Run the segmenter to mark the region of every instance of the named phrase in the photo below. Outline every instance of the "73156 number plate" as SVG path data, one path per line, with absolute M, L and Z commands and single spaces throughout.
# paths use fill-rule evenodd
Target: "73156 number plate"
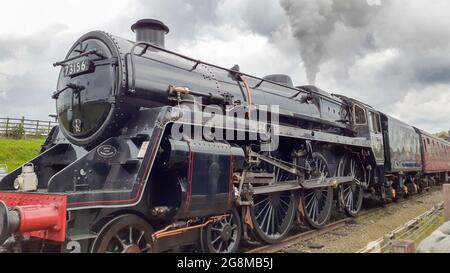
M 64 68 L 64 76 L 67 77 L 72 77 L 77 76 L 79 75 L 93 72 L 95 67 L 92 61 L 86 58 L 83 59 L 69 64 L 67 64 Z

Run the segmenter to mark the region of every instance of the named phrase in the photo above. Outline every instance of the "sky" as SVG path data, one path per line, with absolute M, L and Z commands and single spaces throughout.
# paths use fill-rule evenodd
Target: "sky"
M 83 34 L 92 30 L 101 30 L 130 39 L 135 38 L 129 27 L 138 19 L 151 18 L 162 20 L 171 29 L 166 42 L 166 48 L 200 59 L 227 67 L 239 64 L 241 71 L 261 77 L 270 74 L 289 74 L 297 85 L 315 84 L 328 92 L 342 94 L 363 101 L 381 111 L 394 116 L 410 124 L 431 132 L 446 131 L 450 129 L 450 15 L 450 0 L 266 0 L 92 0 L 88 1 L 74 0 L 16 0 L 3 3 L 0 12 L 0 117 L 22 117 L 49 120 L 48 115 L 55 112 L 54 101 L 49 98 L 55 90 L 59 71 L 51 65 L 56 61 L 62 60 L 72 44 Z

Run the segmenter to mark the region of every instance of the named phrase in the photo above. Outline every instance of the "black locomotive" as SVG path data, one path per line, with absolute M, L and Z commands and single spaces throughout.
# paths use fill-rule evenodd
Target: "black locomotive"
M 352 216 L 358 215 L 365 197 L 387 201 L 419 191 L 431 184 L 436 176 L 449 172 L 449 159 L 441 156 L 445 168 L 428 172 L 424 168 L 426 141 L 421 139 L 421 131 L 400 122 L 354 99 L 327 93 L 314 86 L 295 87 L 287 75 L 275 75 L 259 78 L 240 72 L 238 66 L 227 69 L 187 57 L 164 48 L 164 38 L 170 29 L 157 20 L 140 20 L 131 29 L 136 32 L 137 43 L 99 31 L 90 32 L 76 41 L 64 60 L 53 65 L 62 67 L 54 97 L 59 123 L 47 140 L 40 155 L 0 181 L 0 243 L 5 251 L 22 252 L 149 252 L 178 251 L 185 246 L 198 245 L 203 252 L 236 252 L 242 240 L 260 240 L 266 243 L 274 243 L 283 239 L 295 223 L 302 221 L 314 228 L 321 228 L 327 223 L 334 207 Z M 213 105 L 216 112 L 213 116 L 221 122 L 219 127 L 204 111 Z M 448 142 L 440 141 L 442 149 L 448 149 Z

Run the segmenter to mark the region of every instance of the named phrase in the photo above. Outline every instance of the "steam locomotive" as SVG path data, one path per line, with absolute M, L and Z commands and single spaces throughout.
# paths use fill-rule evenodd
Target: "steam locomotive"
M 316 229 L 326 225 L 334 208 L 356 217 L 366 197 L 387 202 L 418 192 L 447 177 L 450 167 L 450 143 L 404 123 L 352 98 L 326 92 L 314 86 L 294 86 L 288 75 L 273 75 L 260 78 L 241 72 L 238 66 L 228 69 L 191 58 L 165 48 L 165 36 L 170 29 L 158 20 L 140 20 L 131 27 L 136 34 L 136 42 L 98 31 L 87 33 L 75 42 L 64 60 L 53 64 L 61 69 L 54 98 L 59 124 L 52 131 L 38 156 L 0 180 L 0 244 L 5 252 L 101 252 L 124 253 L 180 251 L 186 246 L 198 245 L 202 252 L 222 253 L 237 252 L 241 241 L 259 241 L 270 244 L 281 241 L 296 223 L 303 222 Z

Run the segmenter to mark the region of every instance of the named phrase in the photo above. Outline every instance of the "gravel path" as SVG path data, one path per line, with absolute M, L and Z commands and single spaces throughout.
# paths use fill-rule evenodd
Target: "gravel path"
M 438 190 L 420 198 L 391 206 L 380 212 L 376 213 L 370 217 L 362 217 L 362 219 L 356 219 L 354 224 L 348 225 L 308 241 L 302 242 L 287 249 L 282 252 L 299 253 L 305 252 L 338 253 L 353 253 L 363 248 L 370 242 L 378 239 L 401 225 L 429 210 L 435 205 L 443 201 L 442 192 Z

